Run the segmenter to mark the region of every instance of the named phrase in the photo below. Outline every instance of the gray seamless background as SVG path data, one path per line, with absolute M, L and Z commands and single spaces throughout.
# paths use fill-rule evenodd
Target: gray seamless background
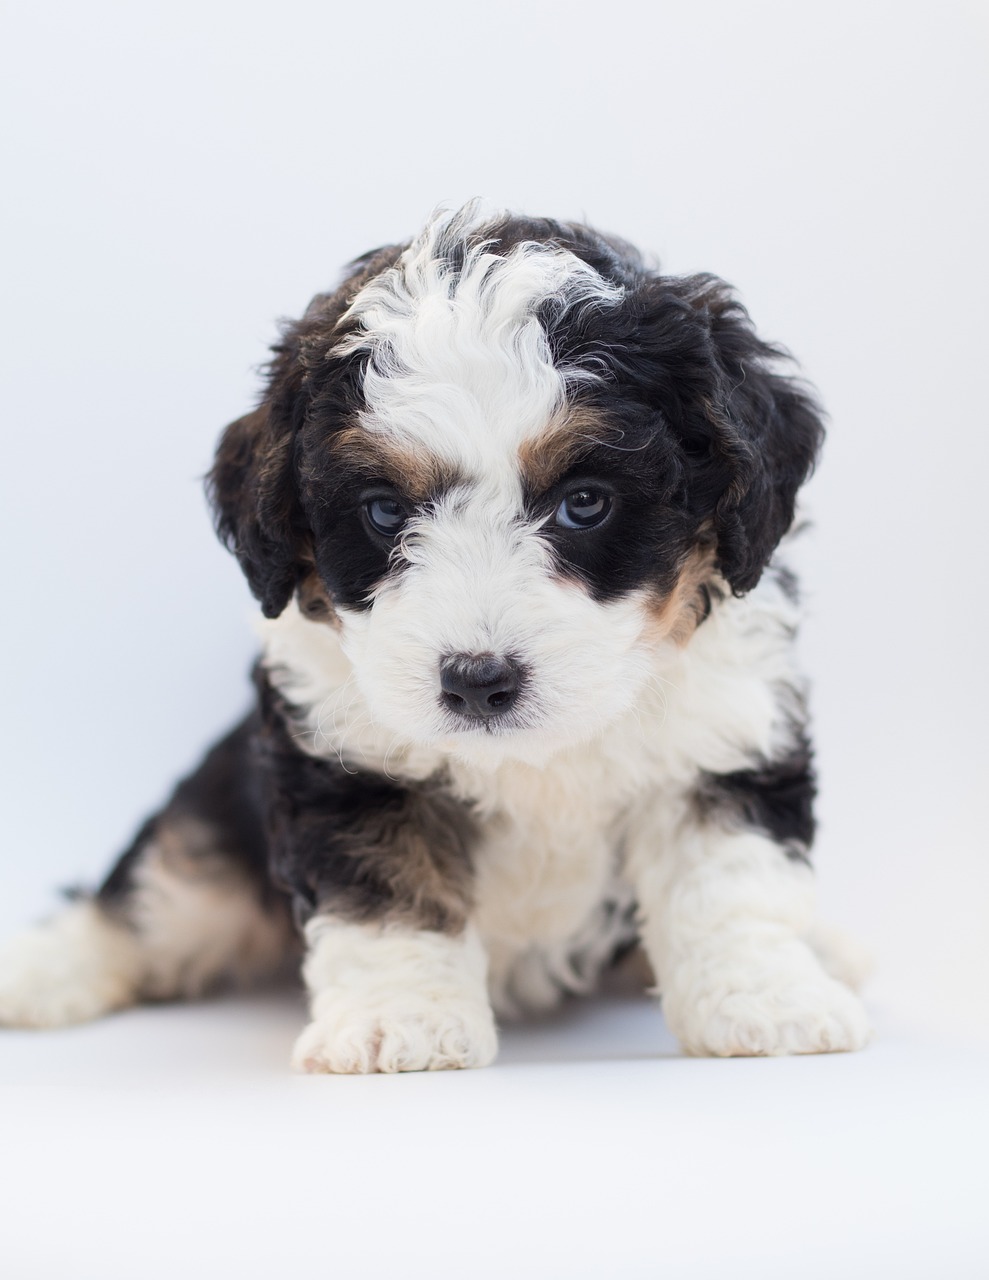
M 509 3 L 485 13 L 450 3 L 355 5 L 13 5 L 5 58 L 4 336 L 3 595 L 5 850 L 0 922 L 8 926 L 45 908 L 51 885 L 96 877 L 142 815 L 247 702 L 253 607 L 233 561 L 213 540 L 199 484 L 220 427 L 252 405 L 277 316 L 296 316 L 354 254 L 413 232 L 434 205 L 482 194 L 498 205 L 592 221 L 657 253 L 668 271 L 713 270 L 737 286 L 762 332 L 789 345 L 830 410 L 831 435 L 808 501 L 816 526 L 801 551 L 811 618 L 804 632 L 823 775 L 819 864 L 826 907 L 876 945 L 885 971 L 927 1017 L 968 1016 L 958 985 L 989 964 L 983 786 L 987 775 L 985 647 L 986 305 L 986 26 L 965 6 L 904 4 L 608 6 Z
M 0 862 L 0 932 L 49 910 L 56 884 L 95 881 L 150 807 L 247 703 L 254 608 L 234 561 L 214 542 L 199 485 L 220 428 L 252 404 L 276 316 L 297 314 L 354 254 L 413 232 L 435 205 L 483 194 L 497 205 L 591 221 L 658 253 L 668 271 L 713 270 L 738 286 L 762 333 L 791 347 L 831 412 L 830 440 L 808 498 L 817 525 L 799 550 L 810 612 L 803 639 L 820 747 L 822 910 L 872 944 L 880 965 L 868 994 L 880 1031 L 874 1047 L 850 1057 L 727 1063 L 680 1060 L 654 1009 L 637 1000 L 576 1006 L 548 1024 L 506 1032 L 500 1064 L 487 1072 L 394 1079 L 293 1079 L 286 1060 L 303 1011 L 292 995 L 141 1010 L 78 1031 L 0 1035 L 0 1268 L 12 1276 L 116 1279 L 300 1274 L 628 1277 L 984 1277 L 988 1258 L 982 1153 L 989 1141 L 986 781 L 986 254 L 989 25 L 984 4 L 703 0 L 681 3 L 374 3 L 12 0 L 0 44 L 3 299 L 0 498 L 4 837 Z
M 790 346 L 831 412 L 830 440 L 808 501 L 817 526 L 801 548 L 810 614 L 804 637 L 821 755 L 821 888 L 826 909 L 872 942 L 881 956 L 880 978 L 927 1018 L 971 1024 L 989 966 L 987 946 L 985 588 L 986 364 L 986 26 L 982 8 L 911 3 L 614 5 L 508 3 L 486 12 L 436 0 L 424 5 L 95 4 L 10 5 L 3 77 L 5 136 L 2 491 L 5 850 L 0 868 L 0 924 L 9 928 L 47 907 L 52 885 L 95 879 L 150 806 L 247 703 L 253 607 L 233 560 L 214 542 L 199 485 L 220 427 L 252 405 L 277 316 L 296 316 L 354 254 L 413 232 L 434 205 L 482 194 L 498 205 L 592 221 L 657 253 L 669 271 L 712 270 L 736 285 L 763 333 Z

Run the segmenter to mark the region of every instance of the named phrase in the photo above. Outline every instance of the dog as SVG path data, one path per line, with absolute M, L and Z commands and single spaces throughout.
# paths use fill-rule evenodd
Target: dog
M 475 204 L 434 215 L 417 238 L 357 258 L 334 293 L 319 294 L 275 346 L 260 406 L 225 429 L 207 483 L 219 534 L 235 554 L 264 613 L 255 707 L 144 826 L 99 889 L 8 944 L 0 963 L 0 1022 L 16 1026 L 64 1026 L 145 1000 L 191 997 L 224 980 L 253 981 L 301 959 L 313 1017 L 295 1045 L 294 1066 L 309 1072 L 384 1072 L 484 1066 L 496 1055 L 496 1017 L 549 1009 L 567 994 L 588 992 L 618 956 L 644 949 L 670 1027 L 689 1054 L 735 1056 L 857 1050 L 870 1036 L 853 953 L 814 929 L 811 853 L 815 788 L 804 685 L 792 652 L 799 611 L 796 580 L 778 555 L 823 437 L 822 414 L 810 390 L 785 372 L 786 352 L 761 340 L 727 284 L 712 276 L 665 277 L 627 243 L 578 224 L 483 212 Z

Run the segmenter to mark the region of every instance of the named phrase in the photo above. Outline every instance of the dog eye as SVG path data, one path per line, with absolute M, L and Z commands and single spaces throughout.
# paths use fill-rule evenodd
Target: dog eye
M 376 497 L 366 502 L 365 507 L 370 524 L 379 533 L 388 537 L 396 536 L 408 519 L 408 512 L 401 502 L 391 497 Z
M 565 528 L 572 529 L 588 529 L 601 524 L 607 518 L 612 506 L 612 499 L 608 494 L 600 490 L 588 487 L 572 491 L 564 497 L 555 514 L 556 523 Z

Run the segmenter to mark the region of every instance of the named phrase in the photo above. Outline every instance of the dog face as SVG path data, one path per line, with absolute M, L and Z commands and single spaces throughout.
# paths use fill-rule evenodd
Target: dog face
M 537 759 L 593 735 L 630 705 L 647 680 L 655 645 L 688 642 L 719 588 L 741 593 L 753 587 L 792 517 L 795 494 L 813 462 L 822 427 L 805 392 L 771 369 L 778 352 L 760 341 L 725 285 L 711 277 L 664 278 L 647 269 L 632 248 L 579 226 L 510 218 L 482 221 L 471 207 L 432 221 L 415 241 L 362 258 L 336 294 L 318 296 L 276 349 L 267 396 L 258 410 L 226 429 L 210 480 L 219 530 L 236 552 L 268 617 L 281 613 L 295 592 L 306 614 L 335 627 L 375 720 L 410 743 L 440 744 L 468 756 Z

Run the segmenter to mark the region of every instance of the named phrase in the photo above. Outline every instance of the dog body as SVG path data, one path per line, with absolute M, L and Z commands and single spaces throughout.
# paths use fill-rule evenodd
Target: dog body
M 313 1018 L 296 1047 L 295 1063 L 307 1070 L 386 1071 L 483 1064 L 495 1055 L 494 1015 L 548 1008 L 565 993 L 587 991 L 618 953 L 644 943 L 672 1028 L 691 1053 L 776 1053 L 858 1048 L 869 1028 L 849 986 L 849 957 L 811 946 L 813 783 L 803 693 L 791 650 L 799 612 L 793 578 L 773 554 L 792 522 L 795 496 L 820 445 L 820 419 L 808 393 L 774 369 L 781 353 L 761 342 L 725 286 L 710 277 L 664 278 L 627 246 L 578 226 L 507 217 L 483 219 L 472 206 L 433 220 L 416 240 L 359 259 L 337 293 L 318 296 L 277 349 L 262 406 L 226 429 L 209 482 L 220 532 L 236 553 L 266 616 L 256 712 L 216 748 L 142 831 L 98 893 L 10 945 L 0 972 L 0 1021 L 45 1026 L 92 1016 L 143 998 L 190 995 L 223 977 L 251 978 L 275 970 L 304 946 Z

